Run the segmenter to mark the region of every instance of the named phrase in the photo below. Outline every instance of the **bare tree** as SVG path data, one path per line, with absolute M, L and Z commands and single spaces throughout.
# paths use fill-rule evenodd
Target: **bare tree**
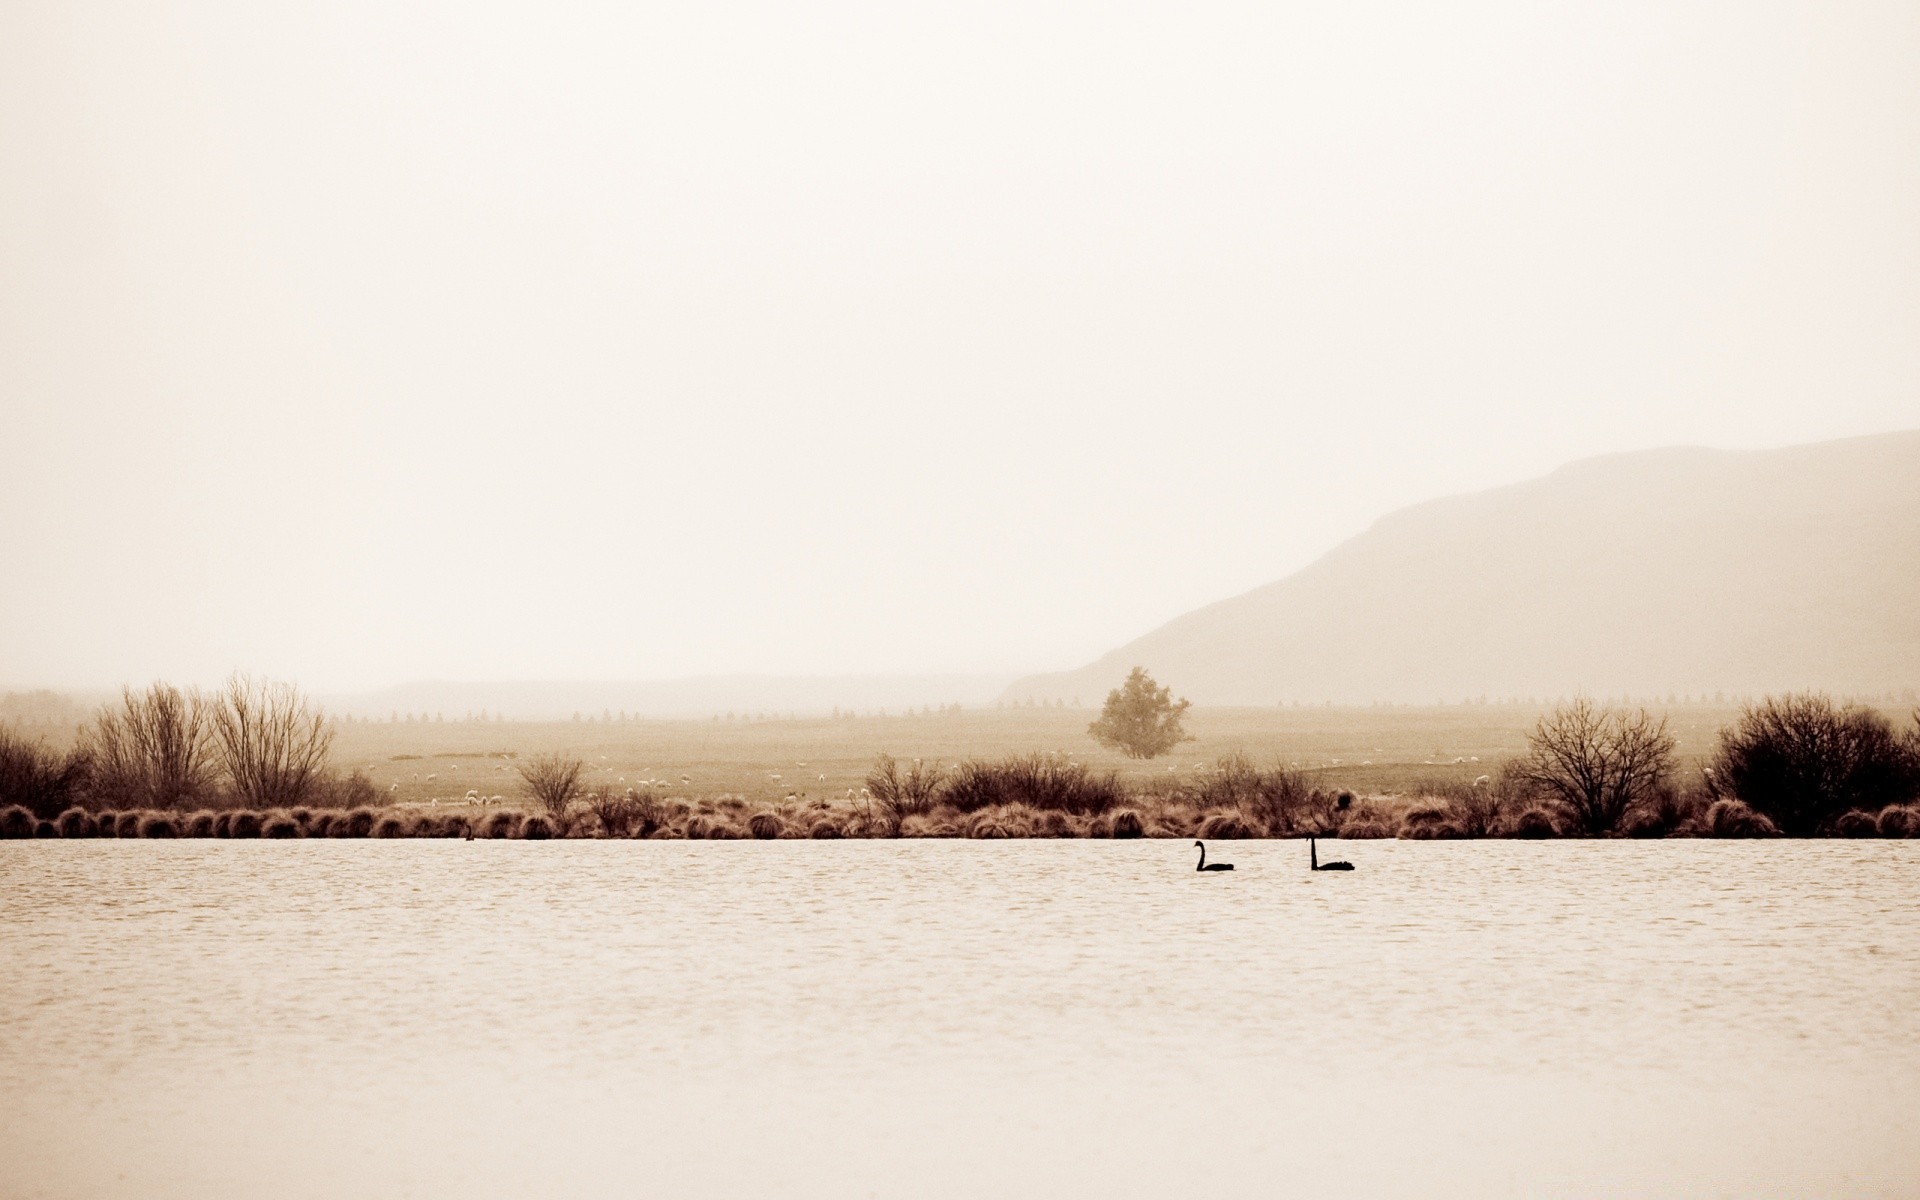
M 1654 793 L 1673 770 L 1674 739 L 1667 733 L 1665 718 L 1655 719 L 1643 709 L 1632 713 L 1600 707 L 1583 697 L 1544 716 L 1529 737 L 1529 753 L 1511 764 L 1511 779 L 1525 789 L 1549 798 L 1564 808 L 1583 832 L 1598 835 L 1616 830 L 1630 805 Z
M 212 725 L 226 771 L 236 794 L 250 808 L 290 807 L 303 803 L 322 777 L 334 734 L 330 721 L 290 684 L 258 681 L 236 673 L 211 707 Z
M 193 806 L 211 791 L 218 776 L 211 706 L 196 692 L 185 692 L 164 683 L 156 683 L 140 694 L 124 688 L 120 707 L 104 706 L 82 737 L 94 763 L 93 793 L 100 803 L 121 808 L 169 809 Z
M 532 796 L 555 818 L 562 816 L 576 797 L 582 793 L 581 775 L 585 772 L 585 762 L 578 757 L 556 753 L 537 755 L 519 764 L 517 769 Z

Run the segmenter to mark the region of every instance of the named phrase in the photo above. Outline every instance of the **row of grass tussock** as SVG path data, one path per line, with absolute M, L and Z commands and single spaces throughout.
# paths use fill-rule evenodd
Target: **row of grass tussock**
M 867 792 L 851 809 L 815 799 L 755 807 L 743 797 L 661 798 L 633 792 L 590 794 L 585 803 L 556 814 L 499 809 L 474 815 L 379 808 L 90 812 L 73 807 L 46 821 L 20 805 L 0 810 L 0 838 L 300 838 L 667 839 L 744 840 L 867 838 L 1199 838 L 1220 840 L 1305 836 L 1434 840 L 1493 837 L 1533 839 L 1575 836 L 1578 817 L 1485 778 L 1473 784 L 1438 782 L 1415 788 L 1411 796 L 1360 798 L 1349 792 L 1316 789 L 1298 772 L 1254 766 L 1237 757 L 1225 759 L 1188 779 L 1158 782 L 1134 792 L 1061 756 L 1031 756 L 1002 763 L 971 763 L 950 772 L 882 757 L 869 778 Z M 1634 837 L 1756 838 L 1779 834 L 1772 821 L 1738 800 L 1663 792 L 1628 812 L 1620 833 Z M 1920 804 L 1894 804 L 1875 812 L 1849 811 L 1835 825 L 1843 837 L 1920 837 Z

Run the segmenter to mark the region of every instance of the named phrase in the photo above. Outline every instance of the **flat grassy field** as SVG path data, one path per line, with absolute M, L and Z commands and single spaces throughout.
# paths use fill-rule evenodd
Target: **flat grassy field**
M 556 750 L 576 754 L 590 763 L 588 785 L 638 786 L 652 780 L 659 795 L 695 797 L 737 794 L 757 803 L 785 799 L 844 799 L 858 789 L 877 754 L 930 759 L 946 764 L 1052 750 L 1134 782 L 1191 770 L 1238 751 L 1265 765 L 1279 761 L 1310 772 L 1326 785 L 1378 796 L 1406 794 L 1424 780 L 1465 780 L 1497 772 L 1500 762 L 1520 752 L 1542 710 L 1532 706 L 1491 704 L 1437 707 L 1194 709 L 1185 722 L 1194 739 L 1167 756 L 1143 764 L 1098 747 L 1086 733 L 1092 710 L 1007 708 L 906 716 L 745 721 L 704 720 L 525 723 L 459 722 L 342 723 L 333 758 L 340 768 L 363 770 L 395 803 L 456 802 L 470 791 L 515 802 L 525 797 L 514 759 Z M 1685 771 L 1711 751 L 1718 730 L 1738 715 L 1735 706 L 1682 706 L 1667 712 Z

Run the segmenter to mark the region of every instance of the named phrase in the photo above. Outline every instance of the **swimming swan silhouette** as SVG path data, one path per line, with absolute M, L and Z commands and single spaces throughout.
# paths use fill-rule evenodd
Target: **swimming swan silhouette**
M 1206 872 L 1221 871 L 1234 871 L 1234 865 L 1226 863 L 1219 863 L 1207 864 L 1206 859 L 1206 853 L 1204 843 L 1197 840 L 1194 844 L 1200 851 L 1200 856 L 1196 871 Z
M 1317 860 L 1317 850 L 1314 837 L 1310 835 L 1310 869 L 1316 871 L 1351 871 L 1355 869 L 1350 862 L 1342 861 L 1334 861 L 1322 864 Z

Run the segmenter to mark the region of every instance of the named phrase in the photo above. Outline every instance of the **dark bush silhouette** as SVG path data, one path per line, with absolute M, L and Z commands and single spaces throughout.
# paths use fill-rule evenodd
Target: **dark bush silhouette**
M 1663 788 L 1673 769 L 1674 740 L 1667 732 L 1665 718 L 1656 719 L 1643 710 L 1632 713 L 1597 706 L 1583 697 L 1544 716 L 1529 737 L 1529 752 L 1509 765 L 1510 780 L 1523 792 L 1561 807 L 1579 833 L 1610 834 L 1619 827 L 1629 808 Z
M 1735 725 L 1721 732 L 1719 748 L 1710 769 L 1709 781 L 1716 797 L 1738 800 L 1765 816 L 1787 836 L 1813 836 L 1826 830 L 1851 808 L 1876 812 L 1887 805 L 1909 801 L 1920 788 L 1920 761 L 1912 738 L 1901 739 L 1884 716 L 1866 708 L 1837 706 L 1825 694 L 1803 693 L 1767 699 L 1745 710 Z
M 236 673 L 210 709 L 214 734 L 221 753 L 221 762 L 237 798 L 252 809 L 290 808 L 308 801 L 323 775 L 333 736 L 332 724 L 291 685 L 257 681 Z
M 555 829 L 553 821 L 547 816 L 540 814 L 530 814 L 520 826 L 519 837 L 523 840 L 547 840 L 554 837 Z
M 748 821 L 748 831 L 753 839 L 762 840 L 774 840 L 782 837 L 786 831 L 786 825 L 782 818 L 775 813 L 762 811 L 754 814 Z
M 1169 689 L 1159 686 L 1142 667 L 1134 667 L 1120 688 L 1109 693 L 1099 718 L 1088 727 L 1088 731 L 1101 745 L 1118 750 L 1132 758 L 1151 759 L 1190 739 L 1183 730 L 1182 720 L 1191 703 L 1186 700 L 1173 701 Z
M 9 839 L 24 839 L 31 838 L 35 819 L 31 811 L 25 805 L 8 805 L 4 810 L 0 810 L 0 838 Z
M 238 810 L 232 813 L 228 829 L 228 837 L 234 839 L 256 839 L 261 836 L 263 825 L 261 813 L 250 810 Z
M 95 836 L 96 824 L 94 816 L 82 809 L 75 807 L 62 812 L 57 821 L 60 834 L 63 838 L 90 838 Z
M 1124 791 L 1113 774 L 1094 775 L 1086 766 L 1057 755 L 1037 753 L 996 762 L 967 762 L 951 775 L 942 794 L 943 802 L 964 814 L 995 806 L 1017 803 L 1041 810 L 1058 810 L 1085 816 L 1105 812 L 1124 799 Z
M 90 776 L 90 758 L 82 746 L 63 754 L 55 752 L 42 742 L 21 736 L 0 725 L 0 806 L 16 805 L 25 809 L 31 817 L 50 819 L 78 803 L 88 784 Z
M 60 831 L 55 822 L 43 819 L 35 820 L 33 834 L 34 838 L 56 839 L 60 837 Z
M 115 836 L 119 838 L 128 839 L 139 837 L 139 827 L 142 814 L 137 811 L 124 811 L 116 814 L 115 819 Z
M 1116 839 L 1131 839 L 1143 837 L 1144 832 L 1144 824 L 1139 813 L 1132 808 L 1122 808 L 1111 814 L 1110 836 Z
M 213 828 L 213 836 L 224 839 L 230 837 L 233 815 L 233 811 L 221 811 L 216 815 Z
M 518 764 L 517 769 L 530 795 L 543 806 L 550 818 L 562 815 L 582 790 L 581 777 L 585 770 L 585 762 L 578 757 L 556 753 L 536 755 Z
M 212 796 L 219 775 L 211 705 L 196 692 L 187 692 L 163 683 L 155 683 L 141 693 L 124 687 L 120 704 L 102 707 L 81 737 L 94 767 L 91 792 L 97 804 L 168 811 L 187 808 Z
M 186 819 L 184 829 L 184 836 L 195 838 L 207 838 L 216 836 L 216 814 L 209 810 L 199 810 L 189 815 Z
M 387 814 L 380 817 L 375 823 L 372 830 L 372 837 L 379 839 L 392 839 L 409 837 L 411 830 L 411 825 L 407 820 L 395 814 Z
M 1338 836 L 1344 840 L 1369 840 L 1391 838 L 1394 834 L 1384 821 L 1372 816 L 1360 816 L 1342 823 L 1338 831 Z
M 338 814 L 323 810 L 315 813 L 308 825 L 307 836 L 315 838 L 323 838 L 332 836 L 332 828 Z
M 261 825 L 261 837 L 268 839 L 297 839 L 303 836 L 299 822 L 290 814 L 285 812 L 274 812 L 266 815 Z
M 807 835 L 813 839 L 840 839 L 843 835 L 840 825 L 830 818 L 824 817 L 814 820 Z

